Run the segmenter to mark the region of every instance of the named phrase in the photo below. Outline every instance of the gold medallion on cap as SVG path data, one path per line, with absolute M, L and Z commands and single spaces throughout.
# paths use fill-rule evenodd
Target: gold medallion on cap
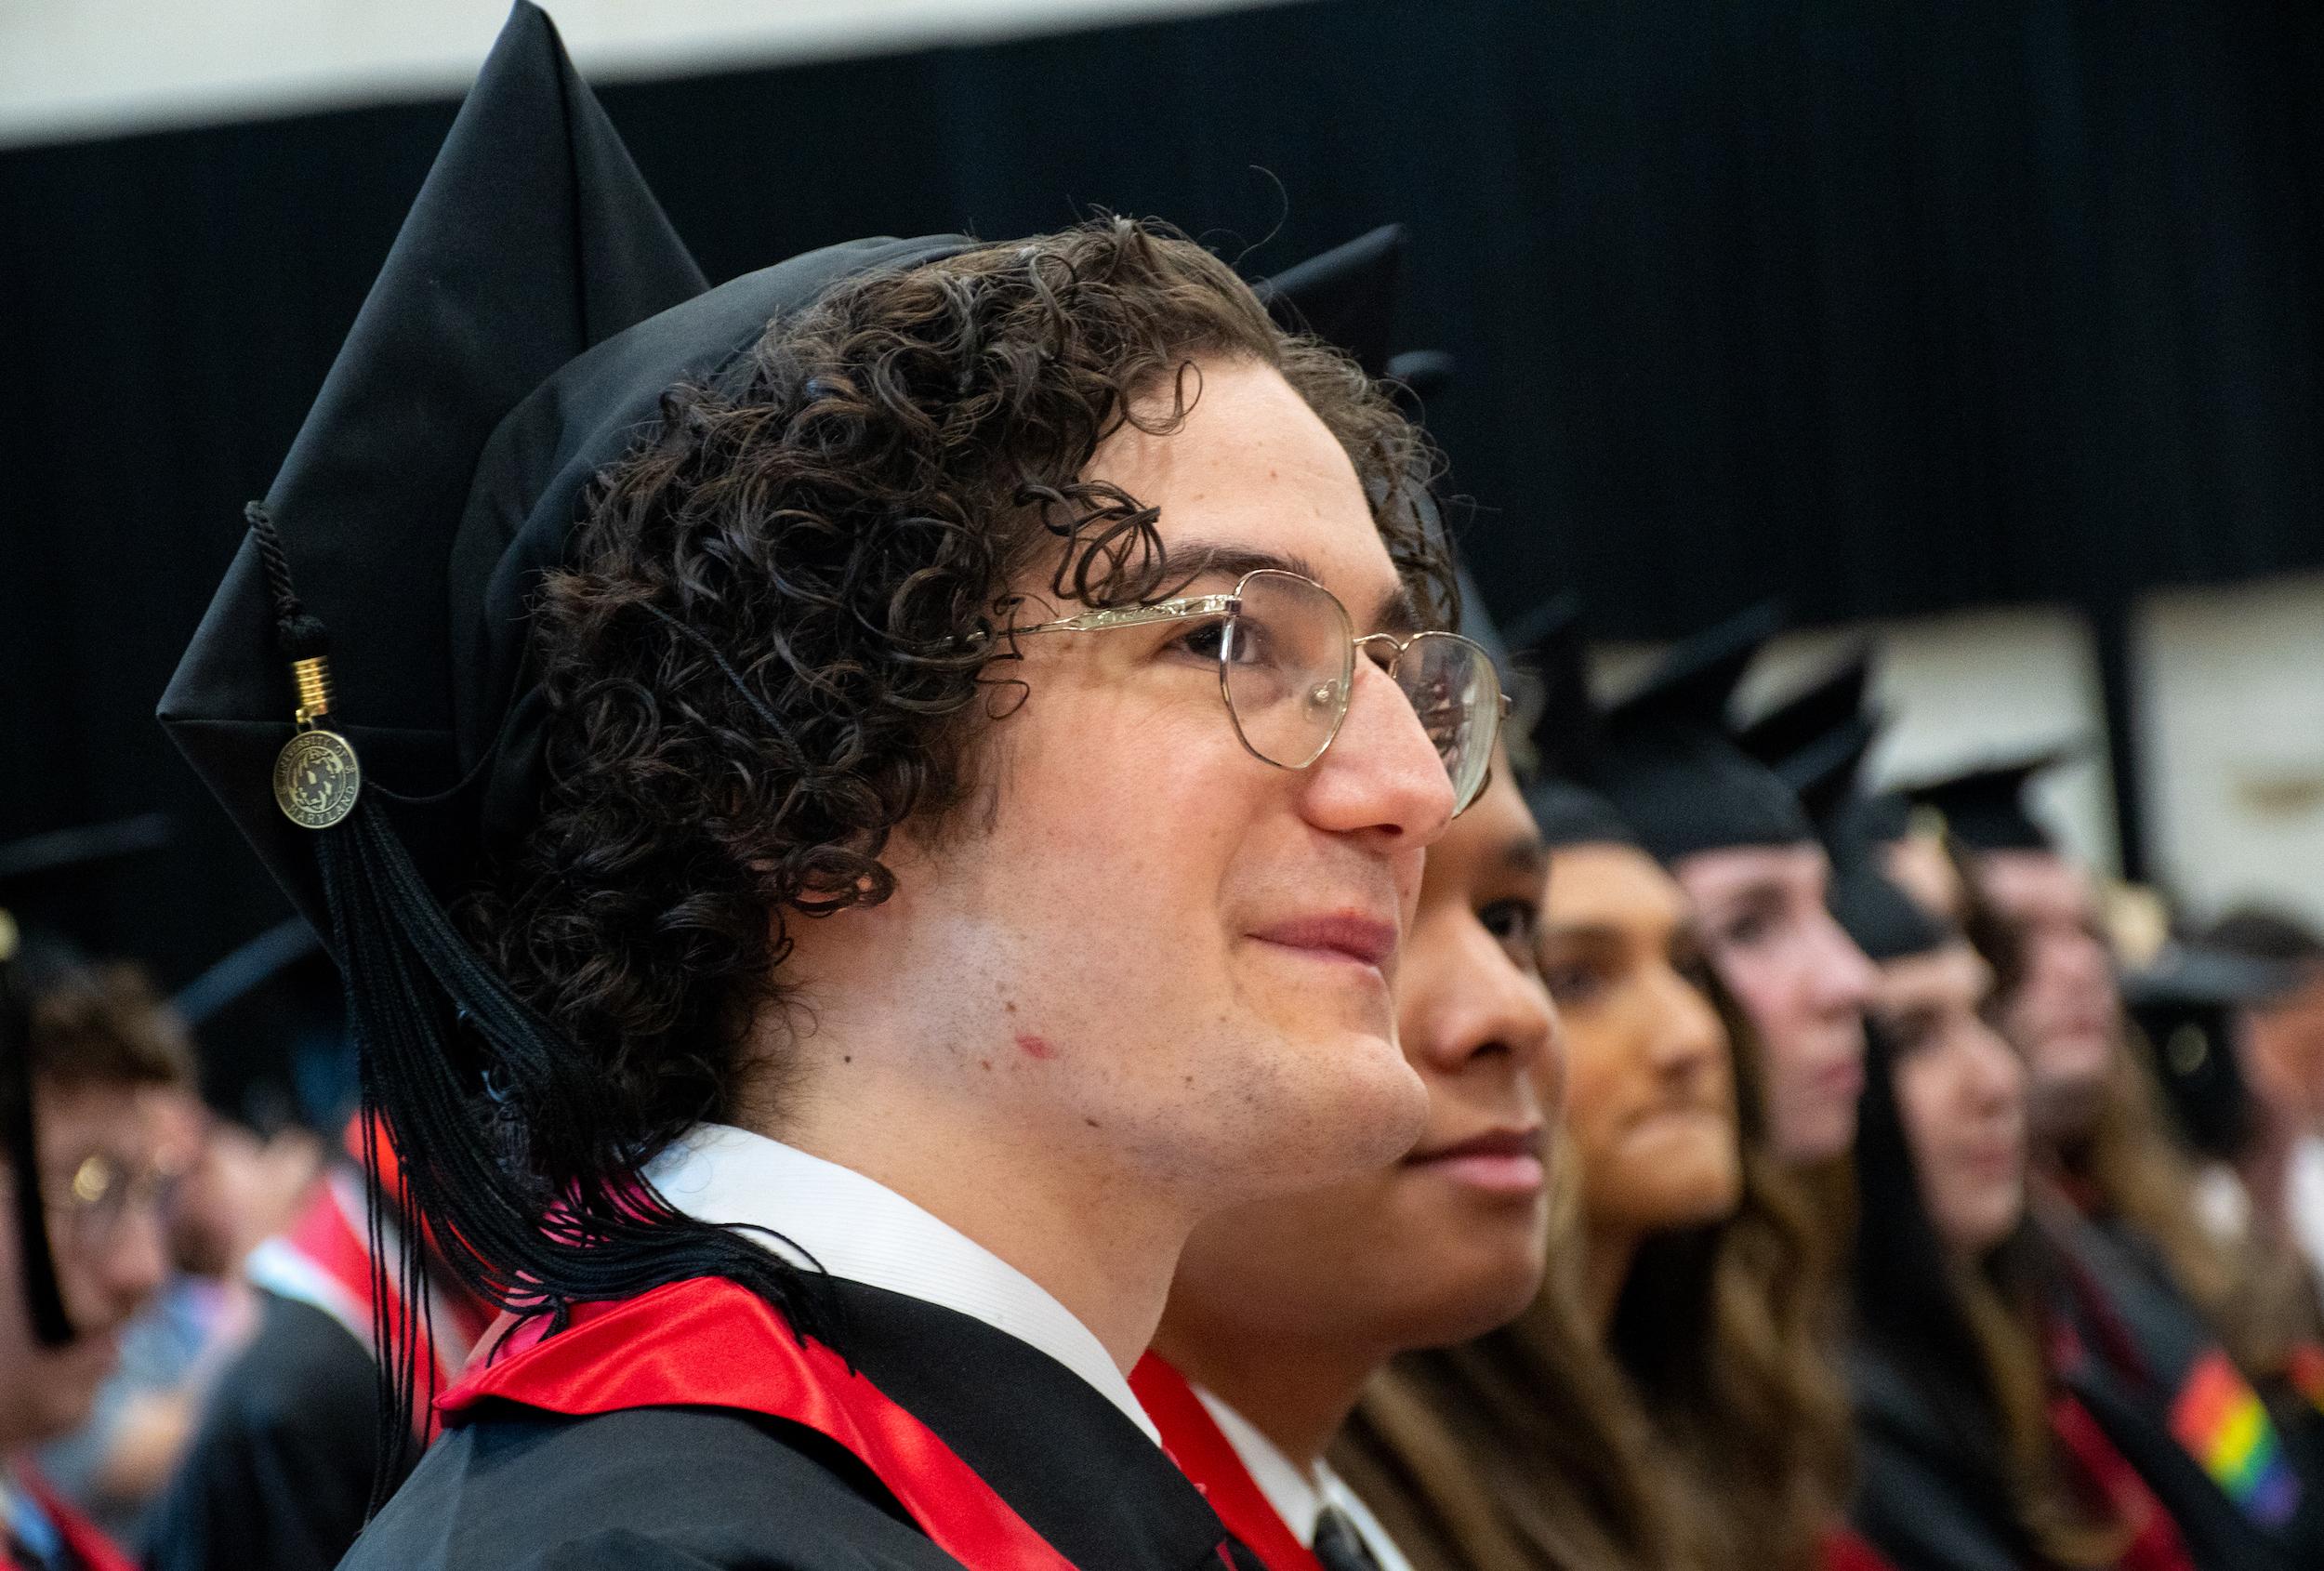
M 324 829 L 340 823 L 354 808 L 361 786 L 360 768 L 353 747 L 342 735 L 327 730 L 309 729 L 297 733 L 277 756 L 272 776 L 273 792 L 279 807 L 293 823 L 309 829 Z

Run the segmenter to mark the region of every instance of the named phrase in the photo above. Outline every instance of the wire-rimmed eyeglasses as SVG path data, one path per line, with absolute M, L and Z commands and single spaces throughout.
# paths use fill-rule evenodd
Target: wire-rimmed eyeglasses
M 1486 786 L 1499 723 L 1512 707 L 1489 654 L 1481 645 L 1458 634 L 1432 630 L 1406 637 L 1379 633 L 1357 637 L 1344 605 L 1327 588 L 1299 574 L 1267 567 L 1246 574 L 1231 593 L 1184 597 L 1150 604 L 1089 611 L 1076 616 L 1016 627 L 1016 634 L 1106 630 L 1175 620 L 1210 618 L 1217 627 L 1221 690 L 1239 739 L 1254 756 L 1279 768 L 1304 769 L 1321 758 L 1338 735 L 1350 708 L 1357 650 L 1374 659 L 1404 693 L 1439 755 L 1453 786 L 1456 815 L 1471 805 Z

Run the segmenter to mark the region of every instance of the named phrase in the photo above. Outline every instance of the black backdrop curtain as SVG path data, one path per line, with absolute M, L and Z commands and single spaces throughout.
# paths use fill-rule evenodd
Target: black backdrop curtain
M 1572 585 L 1604 634 L 1669 636 L 1771 591 L 1810 621 L 2042 598 L 2115 608 L 2138 588 L 2324 564 L 2318 442 L 2324 337 L 2324 15 L 2307 0 L 1874 0 L 1850 5 L 1779 0 L 1336 0 L 996 46 L 606 88 L 609 112 L 713 280 L 841 236 L 966 227 L 997 237 L 1056 225 L 1094 205 L 1170 218 L 1261 273 L 1392 218 L 1416 230 L 1404 342 L 1454 352 L 1459 383 L 1432 417 L 1476 508 L 1466 535 L 1501 612 Z M 41 828 L 162 804 L 181 816 L 179 850 L 88 896 L 98 931 L 182 975 L 282 909 L 149 719 L 157 695 L 350 320 L 454 111 L 442 101 L 0 153 L 0 830 Z

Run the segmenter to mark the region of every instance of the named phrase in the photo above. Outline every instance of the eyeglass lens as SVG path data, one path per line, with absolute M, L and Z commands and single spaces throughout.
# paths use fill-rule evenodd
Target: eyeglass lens
M 1295 574 L 1261 570 L 1243 580 L 1240 611 L 1227 625 L 1221 649 L 1227 701 L 1243 741 L 1262 758 L 1286 768 L 1302 768 L 1314 762 L 1329 745 L 1346 711 L 1353 671 L 1353 634 L 1343 607 L 1327 589 Z M 1446 768 L 1458 809 L 1466 807 L 1481 788 L 1489 762 L 1490 739 L 1499 710 L 1499 684 L 1488 659 L 1465 640 L 1436 634 L 1417 637 L 1394 665 L 1394 679 L 1408 698 Z
M 1483 786 L 1489 764 L 1491 735 L 1499 715 L 1499 682 L 1488 660 L 1476 646 L 1461 639 L 1425 633 L 1415 639 L 1398 659 L 1394 674 L 1446 767 L 1453 786 L 1457 811 L 1469 805 Z
M 1287 768 L 1303 768 L 1318 758 L 1330 741 L 1346 708 L 1353 658 L 1352 631 L 1343 608 L 1326 590 L 1294 574 L 1261 570 L 1248 574 L 1241 584 L 1239 611 L 1226 625 L 1221 649 L 1227 702 L 1245 743 L 1261 757 Z

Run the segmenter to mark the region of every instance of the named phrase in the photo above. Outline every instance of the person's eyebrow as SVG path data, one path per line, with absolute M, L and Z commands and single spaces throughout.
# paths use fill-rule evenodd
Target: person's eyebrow
M 1375 608 L 1368 628 L 1372 633 L 1385 633 L 1402 638 L 1423 630 L 1417 600 L 1409 585 L 1400 584 L 1397 588 L 1383 598 Z
M 1538 877 L 1546 876 L 1549 869 L 1549 856 L 1543 842 L 1536 836 L 1520 835 L 1512 838 L 1504 844 L 1500 859 L 1502 866 L 1509 871 Z
M 1586 921 L 1568 925 L 1545 923 L 1541 929 L 1541 938 L 1545 941 L 1554 941 L 1561 944 L 1598 947 L 1618 947 L 1627 942 L 1627 934 L 1618 925 L 1609 922 Z
M 1166 582 L 1182 587 L 1204 577 L 1238 579 L 1251 572 L 1268 570 L 1290 573 L 1321 583 L 1321 579 L 1313 565 L 1296 553 L 1286 553 L 1230 543 L 1197 540 L 1170 547 L 1166 550 Z
M 1237 579 L 1253 571 L 1271 570 L 1291 573 L 1321 585 L 1325 580 L 1310 561 L 1294 552 L 1283 552 L 1227 542 L 1195 540 L 1168 548 L 1166 582 L 1174 586 L 1171 594 L 1183 593 L 1186 587 L 1202 578 Z M 1369 623 L 1359 627 L 1359 632 L 1384 632 L 1402 637 L 1422 629 L 1417 601 L 1409 586 L 1401 584 L 1379 601 Z

